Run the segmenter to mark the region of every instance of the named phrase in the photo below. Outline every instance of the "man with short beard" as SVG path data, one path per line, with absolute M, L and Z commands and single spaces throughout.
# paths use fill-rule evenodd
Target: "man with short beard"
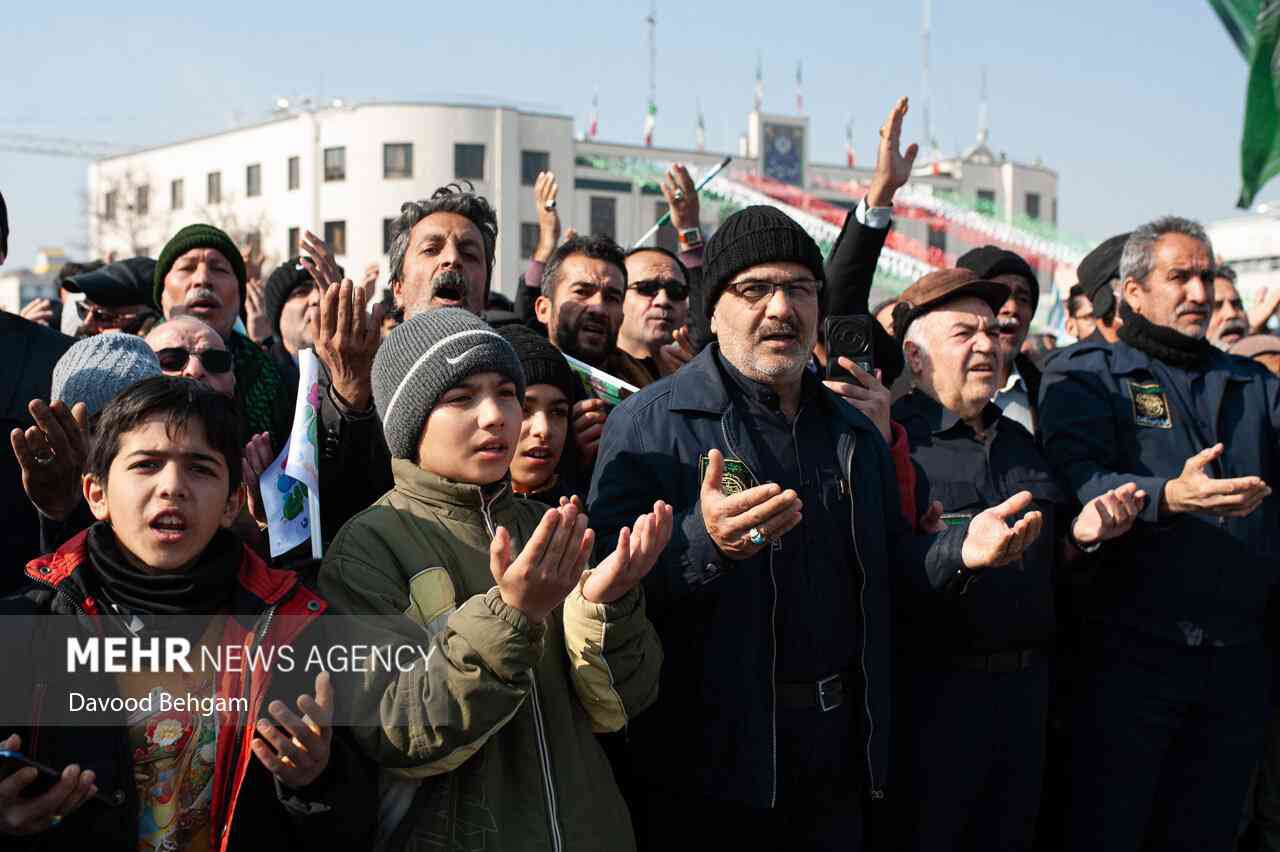
M 662 495 L 675 509 L 673 540 L 644 582 L 647 611 L 667 651 L 657 703 L 629 723 L 626 745 L 634 779 L 630 802 L 642 849 L 699 848 L 862 850 L 866 801 L 883 801 L 887 782 L 889 703 L 889 586 L 894 573 L 941 594 L 960 591 L 974 570 L 1015 560 L 1036 535 L 1038 511 L 1009 526 L 1004 520 L 1030 506 L 1029 493 L 977 515 L 966 527 L 949 527 L 937 535 L 914 537 L 901 513 L 893 463 L 879 427 L 824 386 L 808 366 L 816 338 L 825 268 L 819 247 L 799 225 L 774 207 L 750 206 L 729 217 L 706 245 L 704 271 L 712 343 L 680 370 L 623 401 L 610 418 L 588 501 L 599 548 L 612 548 L 633 509 Z
M 536 318 L 547 328 L 550 341 L 564 354 L 616 376 L 621 373 L 616 347 L 627 285 L 627 270 L 623 250 L 610 238 L 603 236 L 574 236 L 559 246 L 547 261 L 541 284 L 541 292 L 534 304 Z M 583 467 L 589 469 L 595 459 L 607 414 L 605 403 L 598 399 L 580 399 L 575 402 L 572 413 L 572 429 Z
M 1219 349 L 1226 351 L 1250 333 L 1249 318 L 1235 284 L 1236 272 L 1228 266 L 1221 266 L 1216 269 L 1213 287 L 1213 309 L 1207 333 L 1208 340 Z
M 390 284 L 397 303 L 403 310 L 406 321 L 422 311 L 443 307 L 460 307 L 483 317 L 491 284 L 498 230 L 496 213 L 485 198 L 475 193 L 468 182 L 465 187 L 454 183 L 437 189 L 429 199 L 405 202 L 394 225 L 390 256 Z
M 1132 231 L 1121 254 L 1120 340 L 1107 347 L 1087 343 L 1053 360 L 1046 371 L 1040 410 L 1043 448 L 1060 479 L 1084 502 L 1124 482 L 1134 481 L 1150 496 L 1133 530 L 1098 553 L 1102 563 L 1080 589 L 1081 649 L 1072 734 L 1069 845 L 1070 850 L 1230 850 L 1269 712 L 1272 665 L 1267 639 L 1267 602 L 1280 578 L 1280 506 L 1268 484 L 1280 475 L 1280 382 L 1261 365 L 1222 353 L 1206 340 L 1214 293 L 1214 255 L 1209 237 L 1199 223 L 1167 216 Z

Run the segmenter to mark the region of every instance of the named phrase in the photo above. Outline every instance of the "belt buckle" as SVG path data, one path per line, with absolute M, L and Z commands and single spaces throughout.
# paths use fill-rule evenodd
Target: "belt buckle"
M 835 674 L 817 681 L 817 688 L 818 704 L 823 713 L 839 708 L 843 703 L 843 687 L 840 674 Z M 832 702 L 828 702 L 828 695 L 832 696 Z

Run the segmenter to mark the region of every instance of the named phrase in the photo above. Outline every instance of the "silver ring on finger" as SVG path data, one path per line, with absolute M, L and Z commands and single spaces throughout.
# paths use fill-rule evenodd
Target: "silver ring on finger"
M 556 199 L 550 199 L 544 203 L 544 209 L 547 211 L 552 211 L 556 209 L 557 203 Z
M 677 188 L 673 194 L 673 199 L 676 201 L 682 201 L 685 197 L 685 193 L 683 189 Z
M 54 461 L 54 457 L 51 455 L 45 455 L 41 456 L 36 456 L 34 460 L 37 464 L 42 465 L 46 465 L 50 464 Z
M 748 540 L 752 545 L 761 546 L 768 542 L 768 536 L 764 531 L 757 527 L 753 526 L 748 532 L 747 536 Z

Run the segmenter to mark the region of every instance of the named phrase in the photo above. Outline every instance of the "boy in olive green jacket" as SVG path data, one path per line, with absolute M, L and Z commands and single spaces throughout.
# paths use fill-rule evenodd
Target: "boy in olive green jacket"
M 576 500 L 552 509 L 512 498 L 508 469 L 520 436 L 524 377 L 512 346 L 476 317 L 461 309 L 440 309 L 415 316 L 384 340 L 373 367 L 374 394 L 393 459 L 394 489 L 342 528 L 325 559 L 319 586 L 335 607 L 355 615 L 378 645 L 419 644 L 422 654 L 409 672 L 367 672 L 354 681 L 338 681 L 365 727 L 356 730 L 361 746 L 382 768 L 378 849 L 631 850 L 635 846 L 629 816 L 594 732 L 615 731 L 656 699 L 662 650 L 645 612 L 640 583 L 671 536 L 672 510 L 660 501 L 620 537 L 618 548 L 595 569 L 586 568 L 595 538 Z

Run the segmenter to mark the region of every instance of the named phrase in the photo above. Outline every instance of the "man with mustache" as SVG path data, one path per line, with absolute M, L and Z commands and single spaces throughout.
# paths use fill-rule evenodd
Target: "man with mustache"
M 1268 485 L 1280 472 L 1280 382 L 1261 365 L 1222 353 L 1206 340 L 1214 294 L 1214 256 L 1209 237 L 1198 223 L 1168 216 L 1135 229 L 1125 244 L 1120 263 L 1120 340 L 1108 346 L 1085 342 L 1052 362 L 1046 372 L 1040 410 L 1044 451 L 1059 476 L 1083 502 L 1131 480 L 1149 495 L 1134 530 L 1099 553 L 1102 564 L 1080 591 L 1080 662 L 1073 722 L 1068 844 L 1072 850 L 1231 849 L 1250 775 L 1262 748 L 1269 708 L 1272 665 L 1264 636 L 1266 603 L 1280 575 L 1280 508 Z
M 901 513 L 894 466 L 878 426 L 830 390 L 807 368 L 816 339 L 825 270 L 820 248 L 799 225 L 774 207 L 750 206 L 728 217 L 706 246 L 704 268 L 708 328 L 717 338 L 684 367 L 627 399 L 611 414 L 592 484 L 589 506 L 600 549 L 617 541 L 628 513 L 662 495 L 675 509 L 673 538 L 644 584 L 647 611 L 666 649 L 657 703 L 628 726 L 632 813 L 642 849 L 672 849 L 672 831 L 679 831 L 679 848 L 860 850 L 868 803 L 884 801 L 889 745 L 889 585 L 892 574 L 945 594 L 959 591 L 978 571 L 1016 559 L 1037 535 L 1039 512 L 1005 523 L 1031 505 L 1026 493 L 935 535 L 915 537 Z
M 902 850 L 985 849 L 1031 849 L 1040 795 L 1049 690 L 1048 650 L 1055 630 L 1053 577 L 1058 563 L 1128 531 L 1145 496 L 1131 482 L 1105 493 L 1073 518 L 1074 501 L 1058 485 L 1033 436 L 991 402 L 1000 365 L 995 312 L 1008 302 L 1009 287 L 960 268 L 927 274 L 901 294 L 895 333 L 903 347 L 914 390 L 892 406 L 892 416 L 907 432 L 912 458 L 923 479 L 918 488 L 942 504 L 944 523 L 958 523 L 1025 490 L 1043 514 L 1043 534 L 1028 547 L 1016 564 L 987 573 L 952 599 L 904 582 L 895 593 L 895 782 L 899 821 L 895 835 Z
M 560 245 L 547 261 L 541 283 L 541 292 L 534 304 L 536 318 L 547 328 L 550 341 L 565 354 L 616 376 L 622 372 L 617 346 L 628 279 L 625 256 L 622 249 L 609 237 L 575 235 Z M 584 468 L 588 470 L 594 462 L 608 412 L 603 400 L 596 399 L 576 400 L 571 414 L 574 439 Z
M 1219 349 L 1226 351 L 1250 333 L 1249 317 L 1245 310 L 1243 302 L 1235 285 L 1236 275 L 1234 269 L 1224 265 L 1216 268 L 1212 292 L 1213 308 L 1207 334 L 1209 341 Z
M 1039 301 L 1039 285 L 1034 270 L 1021 256 L 993 245 L 987 245 L 964 254 L 956 262 L 957 267 L 972 270 L 982 278 L 1008 285 L 1009 297 L 996 313 L 998 347 L 1001 357 L 996 393 L 993 400 L 1003 413 L 1034 433 L 1036 429 L 1036 410 L 1040 381 L 1040 370 L 1030 357 L 1021 352 Z
M 688 318 L 690 288 L 688 271 L 677 256 L 663 248 L 655 246 L 630 250 L 626 256 L 627 287 L 623 305 L 623 317 L 617 340 L 617 359 L 625 366 L 619 377 L 639 387 L 644 387 L 671 371 L 662 351 L 675 343 L 674 333 L 685 326 Z
M 429 199 L 405 202 L 394 225 L 390 257 L 390 285 L 398 306 L 404 310 L 404 321 L 423 311 L 441 307 L 459 307 L 483 317 L 491 283 L 498 231 L 496 213 L 485 198 L 475 193 L 470 183 L 463 181 L 467 185 L 451 184 L 437 189 Z

